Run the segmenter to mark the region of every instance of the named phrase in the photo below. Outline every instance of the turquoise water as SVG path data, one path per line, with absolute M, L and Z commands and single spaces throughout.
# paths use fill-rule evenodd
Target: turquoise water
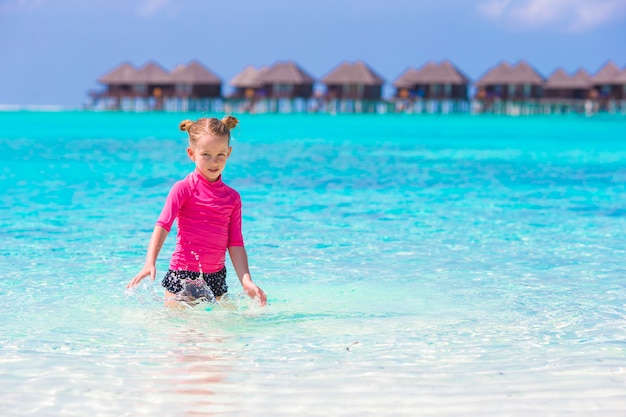
M 535 117 L 355 115 L 242 115 L 224 180 L 241 193 L 244 207 L 244 231 L 253 277 L 269 296 L 269 305 L 262 309 L 244 297 L 231 267 L 229 276 L 230 298 L 225 304 L 174 310 L 163 307 L 161 285 L 146 282 L 129 294 L 124 286 L 142 267 L 149 236 L 170 186 L 192 169 L 177 122 L 194 114 L 136 114 L 1 112 L 0 117 L 0 270 L 0 407 L 4 416 L 155 416 L 219 415 L 232 416 L 356 416 L 451 416 L 622 415 L 626 405 L 626 273 L 624 242 L 626 238 L 626 119 L 618 117 Z M 166 270 L 175 241 L 170 235 L 157 264 L 159 280 Z

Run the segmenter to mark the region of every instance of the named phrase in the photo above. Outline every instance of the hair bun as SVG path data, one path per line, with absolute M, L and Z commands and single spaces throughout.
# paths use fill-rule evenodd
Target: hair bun
M 189 130 L 194 123 L 191 120 L 187 119 L 180 122 L 179 127 L 180 130 L 182 131 L 189 132 Z
M 226 116 L 220 120 L 224 123 L 229 130 L 235 128 L 239 122 L 238 119 L 232 116 Z

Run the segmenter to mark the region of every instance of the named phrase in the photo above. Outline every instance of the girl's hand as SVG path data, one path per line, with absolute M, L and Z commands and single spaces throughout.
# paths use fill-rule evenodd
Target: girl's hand
M 243 288 L 246 293 L 253 299 L 258 299 L 261 306 L 265 306 L 267 302 L 267 298 L 266 295 L 261 288 L 257 286 L 254 283 L 251 282 L 244 284 Z
M 156 276 L 156 267 L 153 265 L 145 265 L 140 272 L 128 283 L 126 288 L 130 289 L 131 288 L 139 284 L 146 276 L 150 276 L 151 280 L 154 281 Z

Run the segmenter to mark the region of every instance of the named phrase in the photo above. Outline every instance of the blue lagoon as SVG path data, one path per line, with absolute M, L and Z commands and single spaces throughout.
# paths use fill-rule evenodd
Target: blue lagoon
M 505 117 L 458 115 L 241 115 L 224 181 L 239 191 L 243 201 L 243 226 L 253 278 L 268 294 L 268 307 L 260 308 L 244 296 L 229 263 L 230 298 L 221 304 L 175 309 L 164 308 L 160 283 L 176 240 L 170 235 L 159 257 L 157 280 L 127 294 L 124 287 L 143 265 L 148 239 L 170 186 L 194 168 L 185 153 L 186 136 L 177 130 L 178 121 L 200 115 L 162 113 L 0 112 L 0 227 L 2 238 L 0 253 L 0 405 L 4 416 L 185 416 L 190 415 L 283 416 L 449 416 L 622 415 L 626 407 L 626 269 L 626 118 L 618 116 Z

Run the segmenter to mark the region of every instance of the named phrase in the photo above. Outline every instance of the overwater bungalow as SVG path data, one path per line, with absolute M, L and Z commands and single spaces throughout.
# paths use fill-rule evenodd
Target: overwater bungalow
M 170 81 L 174 87 L 173 91 L 168 90 L 163 92 L 162 98 L 157 97 L 155 107 L 173 111 L 206 111 L 221 106 L 222 82 L 220 78 L 207 68 L 197 61 L 191 61 L 189 64 L 176 66 L 168 75 Z
M 571 76 L 565 72 L 562 68 L 559 68 L 547 79 L 544 88 L 544 98 L 547 100 L 580 100 L 589 99 L 593 87 L 593 83 L 590 75 L 583 69 L 578 70 L 575 74 Z
M 123 63 L 108 73 L 101 77 L 98 81 L 104 85 L 104 91 L 89 93 L 92 97 L 93 107 L 103 107 L 107 109 L 125 109 L 132 110 L 149 108 L 150 109 L 161 109 L 163 104 L 163 97 L 173 95 L 175 89 L 174 84 L 166 71 L 154 62 L 149 62 L 141 68 L 137 69 L 129 63 Z M 145 103 L 149 99 L 152 103 Z
M 133 95 L 136 97 L 155 97 L 159 98 L 165 96 L 173 96 L 175 91 L 175 84 L 167 71 L 155 62 L 149 62 L 137 70 L 133 75 Z
M 622 102 L 625 98 L 625 87 L 621 80 L 624 72 L 626 74 L 626 70 L 621 70 L 614 62 L 609 61 L 602 67 L 592 77 L 594 87 L 593 96 L 600 110 L 612 113 L 619 111 L 626 112 L 626 103 Z
M 543 95 L 544 78 L 525 61 L 521 61 L 517 64 L 511 67 L 507 62 L 503 62 L 491 69 L 482 77 L 476 83 L 478 90 L 475 97 L 480 100 L 492 100 L 496 99 L 514 101 L 540 99 Z
M 244 70 L 235 76 L 230 82 L 230 83 L 235 89 L 231 96 L 234 98 L 241 98 L 252 99 L 258 97 L 264 97 L 268 95 L 263 88 L 263 84 L 261 78 L 262 74 L 266 72 L 270 68 L 266 67 L 256 68 L 253 66 L 247 66 Z
M 594 87 L 597 92 L 597 98 L 602 101 L 619 99 L 623 92 L 622 86 L 618 80 L 623 71 L 613 62 L 609 61 L 601 68 L 598 71 L 592 78 Z
M 380 100 L 382 96 L 382 87 L 385 81 L 375 71 L 362 61 L 357 61 L 353 63 L 347 61 L 342 63 L 322 78 L 322 82 L 326 87 L 326 98 L 343 100 L 347 99 L 356 100 Z
M 148 62 L 142 67 L 138 69 L 128 63 L 123 63 L 97 80 L 104 85 L 104 91 L 91 92 L 92 102 L 92 107 L 108 109 L 136 111 L 169 109 L 178 111 L 191 109 L 198 110 L 206 110 L 208 106 L 207 101 L 213 99 L 221 97 L 221 80 L 209 70 L 197 61 L 193 61 L 186 65 L 179 65 L 172 72 L 168 72 L 155 62 Z
M 247 67 L 233 78 L 230 83 L 236 89 L 226 100 L 226 109 L 230 111 L 239 112 L 239 111 L 255 113 L 277 112 L 282 113 L 308 111 L 309 106 L 313 93 L 314 78 L 293 61 L 280 61 L 269 67 L 263 67 L 258 69 L 252 66 Z
M 570 75 L 561 68 L 559 68 L 547 79 L 544 88 L 544 96 L 541 101 L 543 106 L 543 113 L 570 113 L 572 112 L 589 114 L 597 111 L 597 107 L 592 100 L 595 92 L 591 76 L 583 69 L 578 70 L 574 75 Z
M 175 87 L 174 92 L 174 97 L 185 98 L 216 98 L 221 97 L 222 81 L 212 72 L 197 61 L 193 61 L 186 65 L 178 65 L 170 74 L 170 78 Z
M 620 69 L 614 62 L 608 62 L 592 77 L 582 68 L 572 76 L 559 68 L 546 80 L 527 62 L 521 61 L 514 65 L 504 61 L 488 70 L 475 84 L 477 92 L 471 101 L 468 97 L 470 79 L 449 61 L 428 62 L 418 69 L 410 68 L 394 81 L 395 95 L 389 98 L 382 98 L 384 79 L 362 61 L 341 63 L 320 80 L 326 90 L 314 92 L 315 79 L 293 61 L 278 62 L 270 67 L 257 68 L 249 66 L 231 80 L 234 92 L 226 98 L 222 96 L 222 80 L 198 61 L 178 66 L 169 72 L 155 62 L 149 62 L 139 69 L 125 61 L 96 80 L 104 86 L 98 91 L 90 91 L 91 108 L 131 111 L 163 110 L 170 111 L 195 111 L 281 113 L 304 112 L 353 113 L 380 113 L 395 112 L 414 113 L 487 112 L 513 114 L 554 113 L 581 111 L 590 114 L 601 111 L 626 113 L 626 69 Z
M 257 73 L 257 80 L 261 83 L 269 98 L 280 99 L 311 98 L 313 94 L 313 86 L 315 79 L 293 61 L 288 61 L 276 63 L 266 70 Z
M 113 97 L 117 98 L 125 96 L 132 96 L 133 90 L 134 76 L 137 70 L 134 66 L 129 63 L 123 63 L 118 66 L 98 79 L 98 82 L 105 85 L 105 91 L 98 93 L 92 93 L 92 96 L 107 97 Z
M 445 60 L 438 64 L 432 61 L 427 63 L 418 69 L 410 68 L 401 75 L 393 84 L 396 89 L 396 97 L 402 99 L 452 100 L 468 100 L 468 87 L 471 80 L 449 61 Z
M 418 75 L 418 70 L 413 67 L 408 67 L 395 81 L 394 79 L 393 85 L 396 90 L 395 93 L 396 98 L 406 99 L 419 97 L 415 90 L 416 83 L 414 81 Z

